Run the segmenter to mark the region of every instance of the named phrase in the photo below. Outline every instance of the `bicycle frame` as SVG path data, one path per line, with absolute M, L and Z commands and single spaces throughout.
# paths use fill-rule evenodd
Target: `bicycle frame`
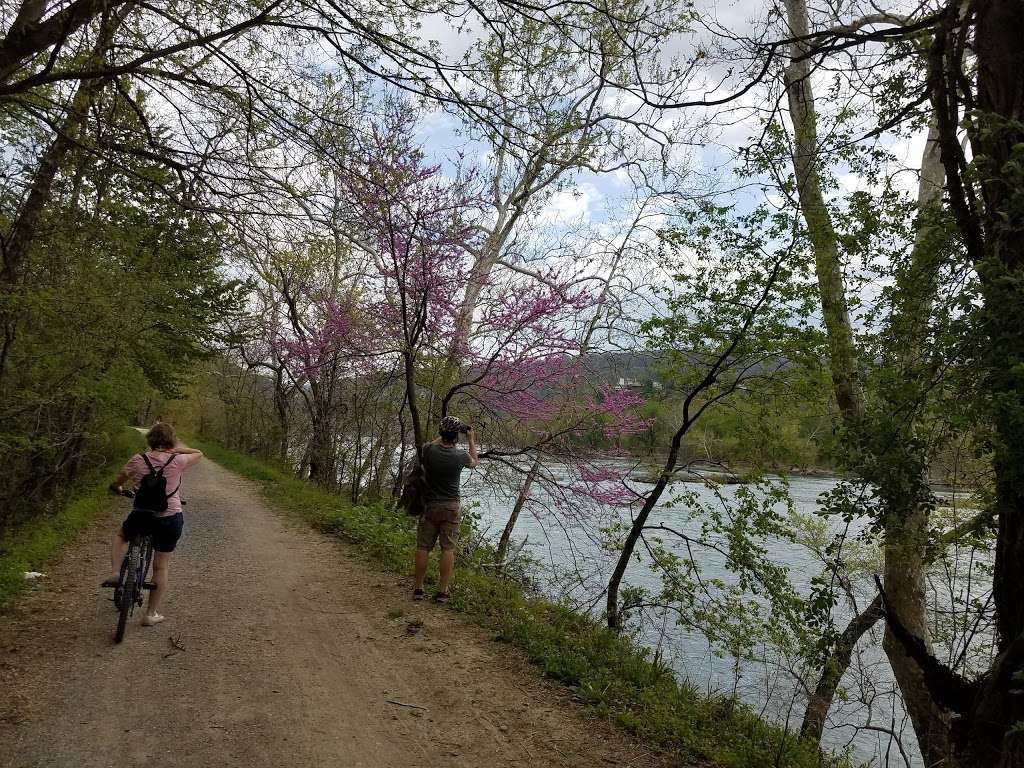
M 119 612 L 115 641 L 120 643 L 124 636 L 127 620 L 133 613 L 136 606 L 142 606 L 144 598 L 143 592 L 154 587 L 146 581 L 153 558 L 152 538 L 148 534 L 133 538 L 121 567 L 119 582 L 114 594 L 114 602 Z

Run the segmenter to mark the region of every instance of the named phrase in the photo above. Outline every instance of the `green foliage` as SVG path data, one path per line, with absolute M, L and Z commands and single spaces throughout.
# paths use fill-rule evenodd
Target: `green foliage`
M 0 530 L 31 518 L 61 486 L 85 470 L 107 433 L 136 420 L 136 408 L 156 392 L 172 396 L 180 392 L 191 362 L 201 358 L 212 341 L 217 322 L 229 316 L 239 300 L 238 284 L 222 274 L 224 233 L 204 217 L 173 204 L 160 188 L 173 183 L 173 176 L 154 162 L 138 162 L 132 167 L 97 160 L 85 153 L 68 158 L 30 243 L 16 283 L 0 290 L 0 317 L 4 318 L 5 336 L 0 363 L 0 460 L 6 470 L 0 478 Z
M 785 472 L 829 468 L 832 437 L 830 406 L 830 384 L 824 371 L 794 370 L 787 372 L 787 387 L 735 392 L 727 404 L 707 411 L 683 439 L 680 459 L 682 463 L 705 462 Z M 681 371 L 670 366 L 662 375 L 671 389 L 645 393 L 646 400 L 638 410 L 638 416 L 649 423 L 643 432 L 620 439 L 621 446 L 636 455 L 661 453 L 665 449 L 677 427 L 682 405 L 680 393 L 675 390 Z M 605 447 L 606 439 L 597 431 L 589 444 L 596 447 Z
M 65 488 L 61 494 L 51 499 L 36 517 L 0 540 L 0 608 L 7 604 L 25 584 L 24 572 L 35 570 L 43 570 L 54 558 L 96 514 L 109 507 L 111 498 L 107 486 L 126 458 L 143 446 L 139 433 L 131 429 L 123 428 L 110 435 L 105 443 L 98 443 L 95 468 L 79 479 L 73 486 Z
M 789 658 L 812 658 L 819 640 L 816 628 L 826 625 L 831 605 L 808 601 L 794 584 L 788 563 L 779 562 L 779 545 L 801 545 L 803 518 L 795 511 L 786 482 L 763 479 L 736 486 L 714 486 L 710 494 L 690 488 L 677 492 L 665 506 L 677 510 L 674 523 L 649 525 L 642 535 L 652 568 L 662 583 L 659 591 L 633 587 L 624 600 L 624 609 L 631 612 L 636 607 L 668 609 L 681 627 L 700 632 L 718 653 L 745 659 L 755 658 L 766 644 Z M 709 575 L 709 565 L 715 570 L 723 568 L 732 576 L 727 580 Z
M 670 271 L 672 284 L 660 292 L 666 311 L 641 325 L 649 348 L 662 355 L 668 387 L 682 398 L 682 421 L 693 422 L 710 407 L 735 401 L 739 393 L 752 390 L 758 397 L 791 390 L 802 369 L 821 357 L 822 337 L 810 321 L 814 295 L 809 262 L 794 245 L 792 220 L 763 206 L 742 215 L 731 207 L 702 203 L 680 212 L 687 226 L 660 231 L 662 247 L 661 261 Z
M 831 438 L 831 421 L 829 411 L 829 385 L 821 371 L 813 372 L 817 379 L 800 386 L 804 371 L 793 371 L 788 376 L 791 386 L 779 391 L 740 393 L 728 406 L 709 411 L 684 442 L 685 458 L 729 464 L 738 463 L 758 468 L 783 472 L 828 467 Z
M 517 646 L 550 677 L 568 685 L 578 699 L 623 726 L 650 745 L 673 752 L 683 761 L 706 759 L 731 768 L 760 768 L 765 765 L 816 768 L 844 765 L 842 761 L 823 757 L 815 746 L 799 742 L 796 737 L 769 725 L 730 697 L 707 697 L 691 685 L 679 683 L 668 669 L 651 661 L 647 653 L 627 638 L 609 632 L 591 618 L 534 595 L 515 582 L 498 577 L 482 566 L 493 561 L 493 553 L 476 546 L 467 556 L 462 552 L 451 606 L 470 615 L 494 631 L 496 639 Z M 259 482 L 268 500 L 285 511 L 294 514 L 323 531 L 358 543 L 359 551 L 374 566 L 398 573 L 408 572 L 415 539 L 415 519 L 381 506 L 351 506 L 338 497 L 296 477 L 292 472 L 216 445 L 194 441 L 210 458 L 237 473 Z

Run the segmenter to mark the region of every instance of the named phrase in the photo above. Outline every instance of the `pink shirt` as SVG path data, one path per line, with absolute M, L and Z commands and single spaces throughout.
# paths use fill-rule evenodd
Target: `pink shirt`
M 167 511 L 159 516 L 178 514 L 182 511 L 180 493 L 181 477 L 185 470 L 201 458 L 201 454 L 175 454 L 165 451 L 147 451 L 146 455 L 157 471 L 164 466 L 173 455 L 173 459 L 164 471 L 168 493 L 173 491 L 173 495 L 168 498 Z M 133 487 L 137 489 L 142 478 L 149 473 L 149 469 L 141 455 L 136 454 L 127 462 L 122 471 L 130 480 Z

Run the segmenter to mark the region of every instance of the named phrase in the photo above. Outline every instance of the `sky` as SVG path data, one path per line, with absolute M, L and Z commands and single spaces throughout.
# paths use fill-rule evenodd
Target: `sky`
M 621 213 L 623 201 L 631 195 L 634 187 L 625 173 L 598 174 L 583 171 L 574 178 L 576 190 L 560 192 L 553 196 L 537 223 L 549 226 L 608 223 Z M 729 118 L 728 124 L 718 126 L 696 147 L 681 147 L 676 153 L 678 165 L 686 164 L 704 184 L 711 176 L 727 189 L 736 183 L 732 173 L 737 148 L 748 143 L 760 131 L 752 107 L 764 103 L 764 92 L 756 90 L 737 101 L 739 119 Z M 753 34 L 755 22 L 766 17 L 770 3 L 733 1 L 729 2 L 699 3 L 697 9 L 705 21 L 691 33 L 678 35 L 670 41 L 663 57 L 666 62 L 673 57 L 688 58 L 699 48 L 712 49 L 715 35 L 707 28 L 719 28 L 740 36 Z M 420 137 L 429 155 L 442 164 L 460 150 L 485 162 L 484 148 L 467 145 L 464 138 L 457 135 L 458 120 L 440 109 L 425 112 L 420 127 Z M 439 47 L 449 58 L 463 54 L 475 38 L 473 33 L 457 30 L 444 18 L 435 15 L 425 21 L 422 30 L 424 37 L 436 40 Z M 690 98 L 702 96 L 712 85 L 718 85 L 716 95 L 738 88 L 744 76 L 726 61 L 707 67 L 701 78 L 691 84 Z M 885 141 L 886 145 L 907 169 L 918 168 L 924 143 L 923 131 L 911 137 Z M 840 163 L 832 169 L 843 190 L 847 192 L 867 187 L 865 180 Z M 815 88 L 821 110 L 828 110 L 827 91 L 830 80 L 829 72 L 815 75 Z M 679 119 L 701 122 L 702 116 L 693 111 L 676 110 L 662 115 L 662 124 Z M 734 201 L 752 205 L 761 200 L 760 191 L 733 194 Z M 900 175 L 901 185 L 910 193 L 917 187 L 913 172 Z M 852 18 L 852 9 L 845 18 Z

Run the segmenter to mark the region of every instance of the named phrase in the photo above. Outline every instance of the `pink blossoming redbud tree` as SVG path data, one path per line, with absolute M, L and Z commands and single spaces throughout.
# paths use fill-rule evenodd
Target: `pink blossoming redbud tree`
M 304 285 L 285 285 L 282 316 L 268 333 L 274 354 L 285 362 L 297 390 L 315 414 L 317 400 L 328 397 L 329 378 L 364 378 L 398 367 L 403 383 L 401 411 L 408 411 L 414 444 L 420 445 L 428 438 L 427 425 L 452 409 L 472 420 L 488 423 L 486 457 L 510 466 L 546 456 L 569 468 L 568 478 L 550 473 L 533 473 L 562 511 L 581 507 L 571 499 L 601 506 L 628 504 L 634 499 L 621 476 L 581 455 L 578 439 L 597 432 L 612 440 L 647 428 L 635 414 L 642 400 L 634 394 L 599 387 L 590 381 L 582 359 L 604 293 L 584 289 L 573 277 L 554 270 L 532 275 L 503 269 L 490 270 L 472 292 L 476 299 L 471 323 L 466 324 L 464 298 L 484 231 L 478 224 L 486 214 L 475 173 L 458 170 L 450 174 L 427 162 L 413 140 L 413 118 L 397 110 L 369 131 L 351 167 L 338 172 L 352 222 L 357 222 L 353 236 L 365 267 L 355 289 L 333 294 Z M 311 417 L 314 441 L 321 439 L 317 419 Z

